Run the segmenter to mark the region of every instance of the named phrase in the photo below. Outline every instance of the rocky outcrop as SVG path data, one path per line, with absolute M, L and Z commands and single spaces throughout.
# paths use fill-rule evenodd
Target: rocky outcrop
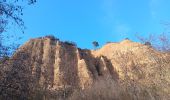
M 37 39 L 32 39 L 19 48 L 10 59 L 7 63 L 10 63 L 6 71 L 11 73 L 11 71 L 15 73 L 21 82 L 23 78 L 27 84 L 28 82 L 28 88 L 33 90 L 37 87 L 42 87 L 48 90 L 56 90 L 64 88 L 79 88 L 84 89 L 90 86 L 93 82 L 97 80 L 110 78 L 118 82 L 123 86 L 128 89 L 134 98 L 138 99 L 139 95 L 144 96 L 149 96 L 155 100 L 158 96 L 162 98 L 168 98 L 170 93 L 170 55 L 165 53 L 160 52 L 155 50 L 149 46 L 138 43 L 133 42 L 129 40 L 125 40 L 119 43 L 110 43 L 106 45 L 100 49 L 96 50 L 86 50 L 78 48 L 73 44 L 59 41 L 54 39 L 48 38 L 41 38 Z M 18 87 L 22 87 L 22 84 L 19 84 Z M 137 96 L 133 94 L 138 93 Z M 21 75 L 22 77 L 18 77 Z
M 93 81 L 97 79 L 100 76 L 101 72 L 99 71 L 100 67 L 104 67 L 100 64 L 105 62 L 104 58 L 97 59 L 92 55 L 90 50 L 86 50 L 78 49 L 76 46 L 68 44 L 63 42 L 52 40 L 49 38 L 44 38 L 42 39 L 33 39 L 28 42 L 18 49 L 18 50 L 11 59 L 19 58 L 21 52 L 25 52 L 28 56 L 24 59 L 20 60 L 24 63 L 26 62 L 30 64 L 26 67 L 29 67 L 31 70 L 31 74 L 33 78 L 36 85 L 43 86 L 50 89 L 56 89 L 66 87 L 82 88 L 82 89 L 88 86 L 93 83 Z M 105 68 L 106 69 L 107 68 L 107 64 L 106 63 Z

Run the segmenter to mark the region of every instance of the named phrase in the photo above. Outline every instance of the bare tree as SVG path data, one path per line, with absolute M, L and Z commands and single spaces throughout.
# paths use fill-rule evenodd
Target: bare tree
M 151 46 L 157 50 L 164 52 L 170 52 L 170 36 L 167 34 L 170 32 L 163 32 L 157 36 L 152 35 L 154 34 L 149 34 L 149 36 L 145 38 L 146 37 L 138 36 L 139 35 L 136 36 L 140 41 L 146 45 L 147 45 Z
M 169 52 L 170 50 L 170 38 L 167 33 L 165 33 L 163 32 L 158 38 L 160 42 L 160 45 L 162 45 L 158 48 L 162 51 Z
M 144 43 L 149 42 L 151 43 L 152 47 L 154 47 L 154 48 L 163 52 L 170 52 L 170 22 L 162 22 L 161 24 L 163 25 L 164 31 L 158 35 L 150 34 L 149 35 L 147 38 L 145 38 L 141 36 L 136 35 L 136 36 L 140 41 Z
M 24 22 L 22 18 L 23 14 L 23 6 L 21 5 L 24 1 L 25 2 L 29 5 L 33 4 L 37 1 L 35 0 L 0 0 L 0 57 L 1 59 L 4 55 L 5 56 L 9 55 L 9 51 L 14 51 L 11 49 L 17 48 L 13 46 L 8 46 L 4 44 L 5 39 L 3 38 L 8 38 L 10 37 L 6 35 L 8 34 L 2 34 L 8 30 L 8 26 L 12 25 L 16 25 L 20 28 L 22 32 L 24 32 L 24 28 L 25 28 Z
M 17 47 L 12 44 L 13 45 L 8 45 L 4 44 L 5 40 L 5 38 L 9 38 L 7 34 L 4 33 L 8 30 L 8 26 L 13 25 L 18 25 L 18 27 L 22 30 L 20 31 L 24 31 L 24 26 L 25 28 L 24 22 L 22 18 L 23 14 L 23 10 L 22 3 L 25 2 L 29 5 L 32 4 L 33 4 L 37 1 L 35 0 L 0 0 L 0 69 L 1 67 L 0 74 L 0 99 L 5 100 L 16 100 L 14 99 L 24 100 L 27 98 L 29 90 L 28 90 L 30 86 L 28 86 L 28 82 L 32 81 L 28 79 L 32 79 L 28 77 L 30 77 L 31 76 L 27 76 L 30 71 L 29 71 L 28 67 L 29 66 L 25 67 L 27 64 L 24 63 L 20 64 L 25 60 L 22 58 L 16 62 L 15 59 L 10 59 L 8 62 L 8 57 L 6 56 L 9 56 L 11 51 Z
M 24 24 L 23 20 L 21 16 L 23 15 L 23 9 L 22 4 L 21 6 L 19 2 L 23 2 L 24 1 L 28 3 L 29 5 L 32 4 L 33 4 L 37 1 L 35 0 L 0 0 L 0 33 L 5 32 L 3 31 L 7 31 L 6 30 L 7 25 L 12 24 L 16 24 L 22 29 L 24 28 Z
M 137 39 L 139 39 L 142 43 L 147 44 L 149 43 L 152 44 L 154 43 L 156 38 L 155 35 L 151 34 L 150 33 L 148 37 L 139 36 L 137 32 L 136 35 Z

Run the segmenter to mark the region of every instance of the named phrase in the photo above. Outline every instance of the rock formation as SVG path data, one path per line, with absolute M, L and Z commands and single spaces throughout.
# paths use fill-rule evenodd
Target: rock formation
M 127 40 L 117 43 L 109 43 L 104 46 L 100 49 L 96 50 L 89 50 L 77 48 L 75 45 L 46 37 L 44 38 L 32 39 L 19 48 L 9 60 L 2 66 L 7 66 L 5 70 L 8 74 L 6 72 L 6 77 L 9 76 L 9 72 L 13 76 L 20 78 L 18 79 L 9 79 L 7 82 L 10 80 L 18 82 L 23 81 L 29 84 L 25 84 L 17 83 L 16 86 L 10 86 L 18 89 L 21 87 L 29 87 L 29 89 L 33 90 L 37 87 L 41 87 L 46 89 L 52 91 L 65 88 L 79 88 L 84 89 L 90 86 L 93 82 L 97 80 L 110 78 L 118 82 L 128 89 L 130 94 L 134 96 L 132 97 L 137 100 L 143 100 L 137 97 L 147 97 L 151 100 L 164 100 L 170 96 L 170 55 L 156 50 L 149 46 Z M 24 90 L 20 89 L 23 91 L 28 91 L 28 89 Z M 3 78 L 0 79 L 3 80 Z

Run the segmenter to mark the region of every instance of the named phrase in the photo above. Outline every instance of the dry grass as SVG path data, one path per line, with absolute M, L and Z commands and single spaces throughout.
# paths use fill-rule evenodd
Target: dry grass
M 131 98 L 129 94 L 124 91 L 121 87 L 119 87 L 118 83 L 117 83 L 114 81 L 110 79 L 105 80 L 101 79 L 103 80 L 99 80 L 95 82 L 92 86 L 84 90 L 76 90 L 69 99 L 70 100 L 131 100 Z

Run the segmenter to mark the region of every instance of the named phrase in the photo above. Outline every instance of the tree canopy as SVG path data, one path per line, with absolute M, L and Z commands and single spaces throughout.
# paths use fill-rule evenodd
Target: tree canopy
M 95 49 L 99 46 L 99 43 L 97 41 L 93 41 L 92 43 Z

